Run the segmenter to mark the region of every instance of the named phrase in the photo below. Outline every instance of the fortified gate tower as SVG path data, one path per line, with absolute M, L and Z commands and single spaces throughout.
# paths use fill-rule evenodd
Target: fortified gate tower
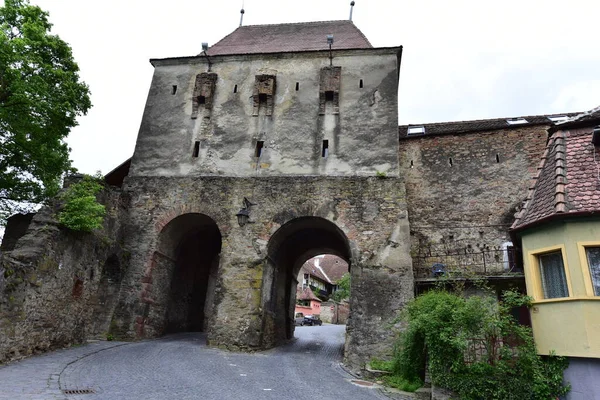
M 318 254 L 335 254 L 348 261 L 352 278 L 351 313 L 347 331 L 346 362 L 358 368 L 372 357 L 389 351 L 394 337 L 393 320 L 405 302 L 414 295 L 405 189 L 398 165 L 398 83 L 402 47 L 374 48 L 350 20 L 291 24 L 243 26 L 197 56 L 150 60 L 155 69 L 129 173 L 123 187 L 128 212 L 124 222 L 125 246 L 131 254 L 110 329 L 116 335 L 135 338 L 154 337 L 171 332 L 205 330 L 209 344 L 235 349 L 262 349 L 278 345 L 294 335 L 293 314 L 297 272 L 306 260 Z

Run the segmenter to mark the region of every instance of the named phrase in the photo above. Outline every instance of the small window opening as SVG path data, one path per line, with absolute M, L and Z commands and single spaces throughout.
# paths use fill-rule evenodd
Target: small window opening
M 173 85 L 172 88 L 172 95 L 175 95 L 177 91 L 177 85 Z
M 411 160 L 410 163 L 410 168 L 413 168 L 414 166 L 413 160 Z
M 198 98 L 198 102 L 200 105 L 204 105 L 206 103 L 206 99 L 205 96 L 199 96 Z
M 193 153 L 193 157 L 196 158 L 199 156 L 200 144 L 200 142 L 199 141 L 195 141 Z
M 496 157 L 496 162 L 499 163 L 500 163 L 500 161 L 499 154 L 496 154 L 495 159 Z
M 325 94 L 325 101 L 328 102 L 333 102 L 334 98 L 334 92 L 332 91 L 326 91 Z
M 264 141 L 257 141 L 256 146 L 255 153 L 255 157 L 259 158 L 260 156 L 261 158 L 263 148 L 264 146 Z
M 267 101 L 267 94 L 259 94 L 259 103 L 266 103 Z
M 360 79 L 359 84 L 359 88 L 363 88 L 363 79 Z
M 322 157 L 325 158 L 328 156 L 328 140 L 323 140 L 322 151 Z
M 299 91 L 299 82 L 296 82 L 295 89 L 297 91 Z
M 238 87 L 238 85 L 235 85 L 233 91 L 233 93 L 237 93 Z
M 449 165 L 452 166 L 453 166 L 453 162 L 452 158 L 449 158 Z

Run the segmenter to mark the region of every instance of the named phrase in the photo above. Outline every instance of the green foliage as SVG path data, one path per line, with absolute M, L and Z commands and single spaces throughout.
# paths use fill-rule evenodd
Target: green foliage
M 503 301 L 498 303 L 494 297 L 471 296 L 467 298 L 441 290 L 434 290 L 421 295 L 408 304 L 403 317 L 408 324 L 406 331 L 401 335 L 395 358 L 394 373 L 409 382 L 417 382 L 421 379 L 427 361 L 432 379 L 435 384 L 453 390 L 463 399 L 529 399 L 534 400 L 553 399 L 568 392 L 569 388 L 562 385 L 562 373 L 567 366 L 566 359 L 557 356 L 540 357 L 537 353 L 530 328 L 518 324 L 509 311 L 514 307 L 531 304 L 531 299 L 512 291 L 504 292 Z
M 113 341 L 114 339 L 114 335 L 110 333 L 106 333 L 106 340 L 109 341 Z
M 376 177 L 380 179 L 385 179 L 387 176 L 385 172 L 377 171 L 376 172 Z
M 64 140 L 72 128 L 77 125 L 76 117 L 85 114 L 91 106 L 88 86 L 80 80 L 77 65 L 74 60 L 69 45 L 50 32 L 52 26 L 48 20 L 48 14 L 36 6 L 31 6 L 27 0 L 5 0 L 4 6 L 0 8 L 0 223 L 13 211 L 31 208 L 32 203 L 41 203 L 58 192 L 62 175 L 70 169 L 69 149 Z
M 387 386 L 393 387 L 406 392 L 414 392 L 422 386 L 422 382 L 411 382 L 397 375 L 389 375 L 391 376 L 386 376 L 382 378 L 382 379 Z
M 92 177 L 86 174 L 80 182 L 72 184 L 61 196 L 65 203 L 58 217 L 61 224 L 66 227 L 72 230 L 82 232 L 90 232 L 101 227 L 105 216 L 105 206 L 98 203 L 96 195 L 102 188 L 99 177 Z
M 331 298 L 334 300 L 339 302 L 350 297 L 350 287 L 351 281 L 350 283 L 351 278 L 349 273 L 345 273 L 336 283 L 338 290 L 332 294 Z
M 373 358 L 369 363 L 370 367 L 375 370 L 382 371 L 392 372 L 394 367 L 394 361 L 387 361 L 381 360 L 377 358 Z

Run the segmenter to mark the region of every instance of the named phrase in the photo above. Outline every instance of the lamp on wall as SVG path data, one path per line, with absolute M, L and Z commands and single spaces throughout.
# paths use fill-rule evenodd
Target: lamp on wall
M 236 215 L 237 217 L 239 226 L 242 227 L 246 225 L 249 221 L 249 210 L 242 208 Z
M 251 223 L 254 221 L 250 221 L 250 207 L 257 204 L 253 203 L 245 197 L 244 198 L 243 203 L 243 207 L 240 209 L 236 215 L 238 222 L 239 226 L 242 227 L 249 223 Z

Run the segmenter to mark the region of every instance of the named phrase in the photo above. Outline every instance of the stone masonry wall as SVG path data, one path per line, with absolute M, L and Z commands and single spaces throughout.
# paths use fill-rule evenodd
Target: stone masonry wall
M 344 232 L 352 249 L 352 316 L 349 323 L 346 350 L 347 361 L 351 367 L 359 368 L 373 356 L 390 353 L 395 334 L 390 328 L 390 324 L 404 304 L 413 297 L 413 280 L 409 246 L 409 231 L 403 183 L 399 178 L 287 177 L 248 178 L 209 177 L 195 178 L 139 178 L 129 177 L 125 186 L 129 215 L 124 224 L 126 247 L 131 255 L 130 267 L 123 281 L 121 295 L 112 326 L 115 335 L 134 338 L 159 336 L 164 333 L 165 313 L 162 297 L 169 286 L 168 278 L 161 271 L 161 263 L 155 260 L 160 233 L 171 220 L 187 213 L 203 213 L 215 221 L 222 236 L 222 248 L 214 293 L 213 313 L 208 324 L 208 340 L 210 344 L 235 349 L 259 349 L 272 342 L 269 338 L 268 317 L 264 312 L 262 290 L 269 239 L 280 226 L 298 217 L 315 216 L 330 220 Z M 257 205 L 251 207 L 250 224 L 239 227 L 236 215 L 245 196 Z
M 529 186 L 539 164 L 546 142 L 548 126 L 533 126 L 483 132 L 402 138 L 400 142 L 400 168 L 405 173 L 408 210 L 411 222 L 411 250 L 416 277 L 430 277 L 432 263 L 454 264 L 458 268 L 473 269 L 469 272 L 490 274 L 503 273 L 507 265 L 502 248 L 503 244 L 510 241 L 508 233 L 515 212 L 527 195 Z M 483 258 L 485 252 L 485 267 Z
M 126 264 L 126 255 L 121 251 L 119 241 L 119 192 L 108 189 L 100 196 L 108 211 L 103 230 L 90 234 L 78 234 L 59 227 L 55 217 L 57 206 L 43 207 L 33 218 L 25 234 L 18 239 L 11 250 L 0 253 L 0 363 L 55 348 L 83 342 L 87 338 L 106 335 L 119 286 L 119 281 Z

